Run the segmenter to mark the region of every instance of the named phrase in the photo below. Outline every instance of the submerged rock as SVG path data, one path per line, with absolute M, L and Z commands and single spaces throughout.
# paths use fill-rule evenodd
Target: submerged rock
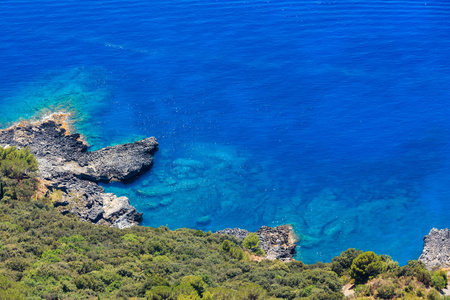
M 291 227 L 287 225 L 282 225 L 272 228 L 273 227 L 262 226 L 256 233 L 259 237 L 261 241 L 260 246 L 266 253 L 266 258 L 271 260 L 278 259 L 285 261 L 292 261 L 294 260 L 293 256 L 295 253 L 296 242 Z M 251 233 L 250 231 L 238 228 L 229 228 L 215 232 L 219 234 L 227 234 L 238 238 L 243 239 Z
M 105 193 L 104 189 L 97 184 L 101 182 L 120 181 L 127 182 L 151 168 L 153 161 L 153 154 L 157 151 L 158 143 L 154 137 L 144 139 L 137 142 L 108 147 L 92 152 L 87 151 L 88 146 L 81 138 L 80 134 L 70 134 L 66 122 L 68 114 L 55 114 L 40 122 L 30 123 L 22 123 L 0 131 L 0 146 L 16 146 L 20 148 L 28 146 L 39 162 L 40 178 L 49 182 L 46 187 L 51 191 L 63 191 L 53 198 L 55 207 L 63 213 L 72 212 L 85 221 L 121 228 L 125 228 L 138 224 L 142 217 L 142 213 L 138 213 L 134 207 L 130 205 L 128 197 L 118 197 L 111 193 Z
M 423 262 L 429 271 L 434 268 L 450 268 L 450 232 L 448 228 L 440 230 L 432 228 L 428 235 L 424 237 L 424 248 L 419 260 Z

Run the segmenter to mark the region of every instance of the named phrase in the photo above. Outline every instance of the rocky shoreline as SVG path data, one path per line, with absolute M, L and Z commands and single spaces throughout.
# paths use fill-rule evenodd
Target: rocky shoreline
M 97 183 L 115 181 L 126 182 L 134 179 L 151 168 L 154 154 L 158 149 L 158 143 L 154 137 L 147 138 L 133 143 L 123 144 L 94 151 L 88 151 L 88 145 L 78 133 L 71 133 L 68 121 L 69 114 L 57 113 L 36 122 L 21 122 L 4 130 L 0 130 L 0 147 L 16 146 L 20 148 L 29 147 L 31 151 L 36 157 L 39 162 L 41 190 L 52 198 L 54 206 L 63 214 L 73 213 L 83 221 L 120 228 L 126 228 L 139 224 L 143 214 L 137 211 L 135 207 L 131 206 L 127 197 L 118 197 L 112 193 L 108 193 Z M 264 226 L 255 233 L 260 237 L 261 247 L 266 253 L 266 259 L 279 259 L 285 261 L 292 261 L 295 253 L 296 241 L 290 226 L 284 225 L 273 228 Z M 450 229 L 439 230 L 434 227 L 425 238 L 423 252 L 419 259 L 425 264 L 428 269 L 450 267 Z M 227 234 L 243 240 L 251 231 L 237 228 L 217 231 L 218 234 Z
M 54 206 L 63 214 L 73 213 L 83 221 L 120 228 L 126 228 L 139 224 L 143 214 L 137 211 L 135 207 L 131 206 L 127 197 L 118 197 L 112 193 L 108 193 L 97 183 L 116 181 L 124 182 L 131 181 L 150 169 L 153 163 L 153 155 L 158 149 L 158 143 L 154 137 L 147 138 L 133 143 L 123 144 L 94 151 L 88 151 L 88 145 L 78 133 L 71 133 L 68 121 L 69 114 L 61 113 L 55 113 L 40 121 L 34 122 L 21 122 L 4 130 L 0 130 L 0 147 L 16 146 L 20 148 L 28 147 L 38 160 L 40 172 L 40 191 L 47 194 L 53 201 Z M 284 225 L 273 228 L 262 226 L 256 233 L 261 241 L 261 247 L 266 253 L 266 258 L 271 260 L 278 259 L 285 261 L 292 261 L 295 253 L 296 239 L 290 226 Z M 439 230 L 434 227 L 425 238 L 423 252 L 419 259 L 428 269 L 439 268 L 450 268 L 450 229 Z M 216 232 L 220 234 L 227 234 L 243 240 L 251 231 L 237 228 L 229 228 Z
M 138 224 L 143 215 L 130 205 L 128 197 L 118 197 L 111 193 L 105 193 L 104 189 L 97 184 L 101 182 L 120 181 L 124 182 L 132 180 L 152 167 L 154 153 L 158 150 L 158 143 L 154 137 L 147 138 L 137 142 L 108 147 L 95 151 L 89 152 L 87 143 L 82 140 L 80 134 L 71 134 L 67 123 L 69 114 L 56 113 L 38 122 L 23 122 L 0 131 L 0 147 L 15 146 L 20 148 L 28 146 L 38 160 L 40 172 L 40 182 L 44 183 L 48 194 L 52 194 L 54 205 L 62 214 L 73 213 L 84 221 L 121 228 L 126 228 Z
M 126 182 L 134 179 L 152 167 L 154 153 L 158 150 L 158 143 L 154 137 L 147 138 L 137 142 L 108 147 L 92 152 L 88 151 L 88 145 L 79 133 L 71 133 L 71 127 L 69 121 L 70 114 L 62 113 L 54 113 L 40 121 L 32 122 L 21 122 L 4 130 L 0 130 L 0 147 L 15 146 L 19 148 L 28 147 L 36 157 L 39 164 L 39 172 L 40 191 L 50 197 L 54 205 L 62 214 L 73 213 L 83 221 L 120 228 L 127 228 L 138 224 L 143 216 L 129 202 L 128 197 L 118 197 L 112 193 L 108 193 L 97 183 L 115 181 Z M 279 259 L 285 261 L 292 261 L 296 246 L 291 227 L 287 226 L 279 226 L 274 228 L 263 226 L 255 233 L 260 237 L 261 247 L 266 253 L 266 259 Z M 220 230 L 217 234 L 227 234 L 243 239 L 251 232 L 237 228 Z
M 288 262 L 294 260 L 295 249 L 296 245 L 296 239 L 293 234 L 292 227 L 286 225 L 283 225 L 272 228 L 273 227 L 262 226 L 259 230 L 255 232 L 258 236 L 261 242 L 260 247 L 266 252 L 266 259 L 273 260 L 277 259 Z M 239 239 L 243 239 L 251 233 L 250 231 L 238 228 L 228 228 L 215 232 L 218 234 L 226 234 L 235 237 Z
M 439 230 L 437 228 L 433 228 L 424 238 L 424 246 L 423 251 L 420 257 L 419 256 L 419 261 L 422 261 L 429 270 L 436 268 L 450 268 L 450 232 L 448 228 Z
M 72 213 L 76 215 L 83 221 L 120 228 L 127 228 L 138 224 L 143 216 L 129 202 L 128 197 L 118 197 L 111 193 L 106 193 L 98 183 L 115 181 L 126 182 L 134 179 L 152 167 L 154 153 L 158 150 L 158 143 L 154 137 L 147 138 L 137 142 L 108 147 L 92 152 L 88 151 L 88 145 L 79 133 L 71 133 L 69 122 L 70 115 L 65 113 L 55 113 L 40 121 L 32 122 L 21 122 L 4 130 L 0 130 L 0 147 L 16 146 L 20 148 L 29 147 L 31 152 L 35 155 L 39 163 L 41 190 L 53 200 L 53 205 L 63 214 Z M 296 246 L 291 226 L 279 226 L 274 228 L 263 226 L 255 233 L 260 237 L 261 247 L 266 253 L 266 259 L 279 259 L 285 261 L 292 261 Z M 244 239 L 251 231 L 236 228 L 218 231 L 217 234 L 227 234 Z

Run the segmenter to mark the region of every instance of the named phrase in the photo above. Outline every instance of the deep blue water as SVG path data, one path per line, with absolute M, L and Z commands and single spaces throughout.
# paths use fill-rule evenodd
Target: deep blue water
M 239 227 L 254 230 L 263 225 L 292 224 L 301 238 L 298 257 L 306 262 L 327 261 L 349 247 L 389 254 L 402 264 L 421 255 L 422 238 L 433 227 L 449 227 L 450 190 L 450 5 L 445 1 L 208 1 L 169 1 L 5 0 L 0 2 L 0 123 L 4 126 L 19 119 L 37 116 L 56 110 L 72 111 L 76 120 L 75 126 L 85 135 L 94 149 L 108 145 L 133 141 L 145 136 L 156 136 L 160 144 L 152 171 L 130 185 L 108 184 L 107 190 L 126 196 L 144 215 L 143 225 L 198 228 L 212 231 L 228 227 Z

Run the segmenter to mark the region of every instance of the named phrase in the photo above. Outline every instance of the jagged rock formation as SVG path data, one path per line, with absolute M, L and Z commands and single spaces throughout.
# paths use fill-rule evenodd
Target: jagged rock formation
M 105 193 L 104 189 L 98 185 L 99 182 L 120 181 L 129 181 L 150 168 L 153 161 L 153 155 L 157 150 L 158 143 L 154 137 L 144 139 L 138 142 L 108 147 L 92 152 L 87 151 L 87 144 L 82 141 L 80 134 L 70 134 L 66 122 L 68 114 L 55 114 L 39 122 L 31 123 L 23 122 L 4 130 L 0 130 L 0 147 L 11 146 L 24 147 L 28 146 L 39 162 L 40 177 L 50 191 L 58 190 L 63 192 L 54 193 L 54 205 L 64 214 L 70 212 L 75 214 L 85 221 L 122 228 L 129 227 L 138 224 L 142 217 L 142 213 L 138 213 L 134 207 L 130 205 L 128 197 L 118 197 L 111 193 Z
M 260 246 L 266 253 L 266 258 L 271 260 L 278 259 L 285 261 L 292 261 L 296 246 L 291 227 L 286 225 L 282 225 L 274 228 L 265 226 L 262 226 L 256 233 L 259 237 L 261 242 Z M 238 238 L 243 239 L 251 233 L 250 231 L 238 228 L 229 228 L 215 232 L 219 234 L 227 234 Z
M 428 269 L 430 270 L 434 268 L 450 268 L 450 232 L 448 228 L 440 230 L 432 228 L 428 235 L 424 237 L 424 248 L 419 260 L 423 262 Z

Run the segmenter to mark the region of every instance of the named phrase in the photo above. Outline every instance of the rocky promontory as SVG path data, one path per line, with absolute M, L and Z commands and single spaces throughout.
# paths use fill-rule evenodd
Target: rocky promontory
M 158 143 L 154 137 L 148 138 L 132 143 L 108 147 L 95 151 L 88 151 L 88 146 L 77 133 L 71 134 L 67 125 L 68 114 L 54 114 L 38 122 L 22 122 L 9 128 L 0 131 L 0 147 L 16 146 L 20 148 L 28 146 L 38 161 L 41 181 L 52 195 L 55 207 L 64 214 L 71 212 L 77 215 L 81 220 L 121 228 L 125 228 L 138 224 L 143 215 L 130 205 L 128 197 L 118 197 L 111 193 L 105 193 L 104 189 L 97 184 L 101 182 L 120 181 L 124 182 L 129 181 L 151 168 L 154 154 L 158 148 Z
M 448 228 L 440 230 L 432 228 L 428 235 L 424 237 L 424 248 L 419 260 L 423 262 L 428 269 L 439 268 L 450 268 L 450 232 Z
M 262 226 L 256 233 L 261 240 L 260 247 L 266 252 L 266 258 L 270 260 L 279 259 L 283 261 L 292 261 L 295 252 L 296 243 L 291 226 L 286 225 L 283 225 L 272 228 L 273 227 Z M 250 231 L 238 228 L 229 228 L 215 232 L 219 234 L 227 234 L 236 238 L 243 239 L 251 233 Z

